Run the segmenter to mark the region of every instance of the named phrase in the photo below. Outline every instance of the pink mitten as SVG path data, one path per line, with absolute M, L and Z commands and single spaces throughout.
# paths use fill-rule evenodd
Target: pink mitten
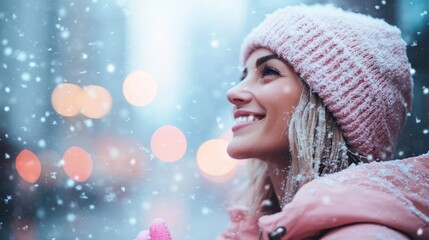
M 159 218 L 153 221 L 150 226 L 150 234 L 151 240 L 171 240 L 171 238 L 169 230 L 166 223 L 163 219 Z
M 149 231 L 147 230 L 140 232 L 136 239 L 137 240 L 171 240 L 171 238 L 166 222 L 162 219 L 158 218 L 160 219 L 156 219 L 151 223 Z

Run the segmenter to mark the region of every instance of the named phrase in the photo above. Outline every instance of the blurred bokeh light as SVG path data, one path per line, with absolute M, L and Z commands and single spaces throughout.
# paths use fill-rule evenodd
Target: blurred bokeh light
M 72 146 L 64 153 L 63 158 L 63 168 L 66 173 L 69 177 L 75 181 L 80 182 L 85 182 L 91 175 L 93 167 L 92 159 L 89 155 L 85 150 L 81 148 L 76 146 Z
M 82 104 L 81 113 L 89 118 L 98 119 L 105 117 L 110 111 L 112 107 L 112 98 L 110 94 L 104 87 L 92 85 L 83 87 L 83 93 L 81 97 Z
M 229 192 L 244 179 L 247 160 L 232 160 L 226 153 L 226 147 L 232 136 L 230 128 L 233 123 L 232 108 L 225 96 L 226 92 L 239 81 L 241 68 L 239 60 L 240 46 L 244 36 L 268 14 L 285 5 L 308 3 L 330 3 L 347 9 L 381 18 L 399 27 L 407 44 L 415 82 L 413 107 L 397 148 L 396 157 L 402 158 L 427 152 L 429 139 L 429 70 L 427 66 L 429 53 L 429 2 L 425 0 L 371 0 L 365 1 L 321 0 L 298 0 L 284 1 L 262 0 L 185 0 L 181 1 L 167 0 L 153 1 L 139 0 L 43 1 L 0 1 L 0 134 L 0 239 L 59 239 L 63 240 L 90 239 L 132 239 L 155 218 L 164 218 L 172 231 L 173 239 L 212 239 L 228 226 L 228 216 L 225 204 Z
M 55 111 L 59 114 L 66 117 L 72 117 L 77 115 L 80 113 L 82 104 L 82 91 L 81 87 L 74 84 L 66 83 L 62 83 L 57 85 L 53 91 L 51 97 L 52 105 Z
M 156 96 L 157 92 L 157 84 L 155 80 L 152 76 L 145 72 L 139 71 L 134 71 L 128 75 L 124 81 L 123 86 L 123 92 L 124 96 L 129 103 L 136 106 L 144 106 L 150 104 Z
M 203 143 L 199 148 L 196 157 L 197 164 L 200 170 L 206 174 L 212 176 L 223 176 L 227 175 L 231 173 L 236 169 L 237 165 L 237 161 L 229 156 L 226 151 L 228 141 L 221 139 L 212 139 Z
M 39 179 L 41 172 L 41 164 L 39 158 L 32 152 L 30 150 L 24 149 L 18 155 L 16 159 L 16 168 L 20 176 L 26 181 L 30 183 L 34 183 Z
M 176 127 L 169 125 L 160 128 L 156 130 L 152 136 L 151 141 L 151 148 L 153 153 L 159 160 L 167 162 L 174 162 L 182 158 L 186 152 L 187 146 L 187 141 L 185 136 L 181 130 Z

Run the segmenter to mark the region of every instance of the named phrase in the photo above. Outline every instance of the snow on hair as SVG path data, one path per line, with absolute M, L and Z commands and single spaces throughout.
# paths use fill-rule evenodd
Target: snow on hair
M 323 175 L 340 171 L 348 167 L 350 163 L 348 155 L 348 148 L 342 132 L 340 128 L 336 123 L 332 115 L 317 95 L 309 89 L 307 85 L 303 83 L 303 92 L 300 100 L 294 111 L 290 121 L 288 135 L 292 159 L 285 185 L 286 202 L 281 203 L 282 206 L 291 200 L 298 189 L 306 183 L 318 177 Z

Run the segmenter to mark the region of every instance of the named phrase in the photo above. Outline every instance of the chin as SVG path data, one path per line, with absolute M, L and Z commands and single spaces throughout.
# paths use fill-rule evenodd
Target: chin
M 245 149 L 235 146 L 234 145 L 234 144 L 230 142 L 228 145 L 227 150 L 228 155 L 233 158 L 236 159 L 246 159 L 250 158 L 248 151 L 245 150 Z
M 249 158 L 244 155 L 239 153 L 233 152 L 229 152 L 228 150 L 228 155 L 232 158 L 240 160 L 242 159 L 246 159 Z

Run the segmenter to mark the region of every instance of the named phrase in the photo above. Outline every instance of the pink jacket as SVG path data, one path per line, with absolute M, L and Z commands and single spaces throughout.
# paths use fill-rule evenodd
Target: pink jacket
M 228 229 L 218 237 L 219 240 L 226 239 L 243 240 L 258 239 L 262 230 L 262 239 L 268 239 L 268 233 L 274 232 L 279 227 L 286 228 L 286 234 L 280 239 L 321 239 L 325 240 L 342 239 L 429 239 L 429 153 L 421 156 L 402 160 L 365 164 L 349 168 L 341 172 L 317 179 L 305 185 L 298 191 L 293 200 L 278 213 L 261 217 L 257 219 L 247 216 L 247 206 L 234 206 L 229 209 L 231 223 Z

